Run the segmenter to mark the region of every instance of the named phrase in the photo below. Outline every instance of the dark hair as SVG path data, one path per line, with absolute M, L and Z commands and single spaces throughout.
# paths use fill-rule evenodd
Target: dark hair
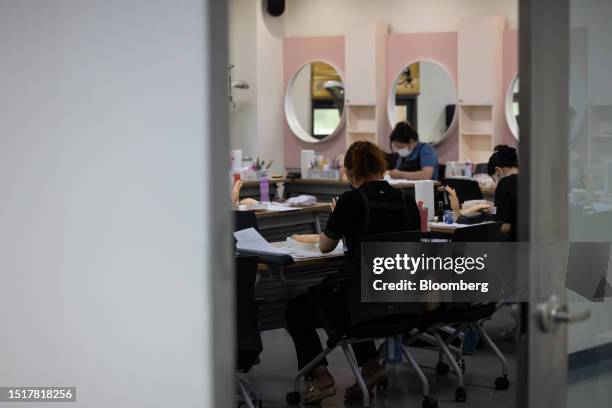
M 403 121 L 396 124 L 393 130 L 390 135 L 390 143 L 392 142 L 409 143 L 413 141 L 417 141 L 419 138 L 418 133 L 414 127 L 410 123 Z
M 344 159 L 344 166 L 347 171 L 350 171 L 353 177 L 358 180 L 365 180 L 373 176 L 382 176 L 386 169 L 387 165 L 383 151 L 373 143 L 366 141 L 357 141 L 352 143 L 346 152 Z
M 518 155 L 516 149 L 512 147 L 505 145 L 499 145 L 494 148 L 494 152 L 490 157 L 488 163 L 488 174 L 493 176 L 496 167 L 504 168 L 505 167 L 518 167 Z

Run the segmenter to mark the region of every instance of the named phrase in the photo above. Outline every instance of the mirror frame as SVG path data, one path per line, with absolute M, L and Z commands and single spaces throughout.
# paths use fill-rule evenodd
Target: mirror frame
M 343 85 L 345 84 L 343 73 L 338 69 L 336 65 L 324 59 L 314 59 L 300 66 L 292 75 L 287 84 L 284 99 L 284 109 L 285 119 L 293 135 L 301 141 L 307 143 L 322 143 L 330 141 L 340 134 L 345 125 L 346 109 L 346 86 L 345 89 L 345 105 L 340 117 L 340 121 L 337 127 L 330 135 L 323 139 L 317 139 L 311 135 L 301 126 L 294 109 L 292 102 L 292 93 L 295 80 L 299 72 L 305 67 L 315 62 L 322 62 L 329 65 L 336 70 L 342 81 Z
M 518 123 L 516 119 L 512 108 L 513 102 L 513 91 L 515 83 L 519 80 L 519 74 L 516 74 L 512 79 L 509 84 L 506 91 L 506 95 L 504 100 L 505 106 L 504 108 L 506 120 L 507 125 L 511 133 L 515 140 L 519 141 L 519 132 Z
M 393 116 L 393 113 L 395 109 L 395 85 L 405 68 L 415 63 L 428 62 L 438 65 L 448 76 L 451 80 L 455 94 L 455 104 L 457 108 L 459 104 L 457 83 L 446 66 L 437 60 L 426 58 L 416 60 L 403 65 L 403 69 L 395 75 L 394 79 L 388 92 L 387 101 L 387 116 L 390 127 L 393 129 L 395 125 L 395 120 Z M 456 127 L 458 119 L 458 109 L 456 108 L 453 118 L 448 128 L 438 140 L 433 142 L 423 142 L 426 143 L 430 143 L 435 146 L 443 142 L 449 135 L 451 130 Z

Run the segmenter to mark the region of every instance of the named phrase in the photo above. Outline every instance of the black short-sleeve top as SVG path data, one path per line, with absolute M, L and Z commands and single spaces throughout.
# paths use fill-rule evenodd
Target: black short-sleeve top
M 502 178 L 498 183 L 495 192 L 495 205 L 496 209 L 495 220 L 511 224 L 511 228 L 508 234 L 507 241 L 517 241 L 517 219 L 518 197 L 518 175 L 514 174 Z
M 352 189 L 343 193 L 338 200 L 335 209 L 330 216 L 324 231 L 325 235 L 332 239 L 345 239 L 346 248 L 349 258 L 355 252 L 360 236 L 365 235 L 420 230 L 420 214 L 416 203 L 412 195 L 390 186 L 385 180 L 365 182 L 359 189 Z M 366 204 L 364 201 L 363 192 L 370 204 L 369 209 L 369 220 L 367 220 Z

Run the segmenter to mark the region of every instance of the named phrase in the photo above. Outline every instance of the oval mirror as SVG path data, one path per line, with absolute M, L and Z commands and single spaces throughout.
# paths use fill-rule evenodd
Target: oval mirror
M 344 85 L 338 69 L 326 62 L 316 61 L 304 65 L 297 71 L 288 83 L 284 101 L 286 120 L 292 132 L 303 141 L 313 143 L 329 140 L 339 133 L 343 124 L 344 114 Z
M 574 140 L 581 132 L 581 127 L 584 122 L 587 100 L 586 88 L 584 82 L 574 69 L 570 67 L 569 111 L 569 134 L 570 140 Z M 519 141 L 519 133 L 518 120 L 520 111 L 519 104 L 520 81 L 518 75 L 511 83 L 506 94 L 506 120 L 509 128 L 514 137 Z
M 406 121 L 412 124 L 417 130 L 421 142 L 435 144 L 443 140 L 455 118 L 457 94 L 454 82 L 448 71 L 437 63 L 430 61 L 418 61 L 407 66 L 399 73 L 390 90 L 388 100 L 388 114 L 391 127 L 400 121 Z
M 506 102 L 505 106 L 506 114 L 506 118 L 507 124 L 512 134 L 516 140 L 519 140 L 518 118 L 520 113 L 519 106 L 519 79 L 517 75 L 510 84 L 506 94 Z

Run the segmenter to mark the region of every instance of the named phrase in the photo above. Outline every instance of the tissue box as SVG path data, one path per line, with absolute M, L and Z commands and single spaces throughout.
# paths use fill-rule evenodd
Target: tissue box
M 257 181 L 263 178 L 264 177 L 270 180 L 271 175 L 271 171 L 269 170 L 259 170 L 245 169 L 241 171 L 241 179 L 244 181 Z

